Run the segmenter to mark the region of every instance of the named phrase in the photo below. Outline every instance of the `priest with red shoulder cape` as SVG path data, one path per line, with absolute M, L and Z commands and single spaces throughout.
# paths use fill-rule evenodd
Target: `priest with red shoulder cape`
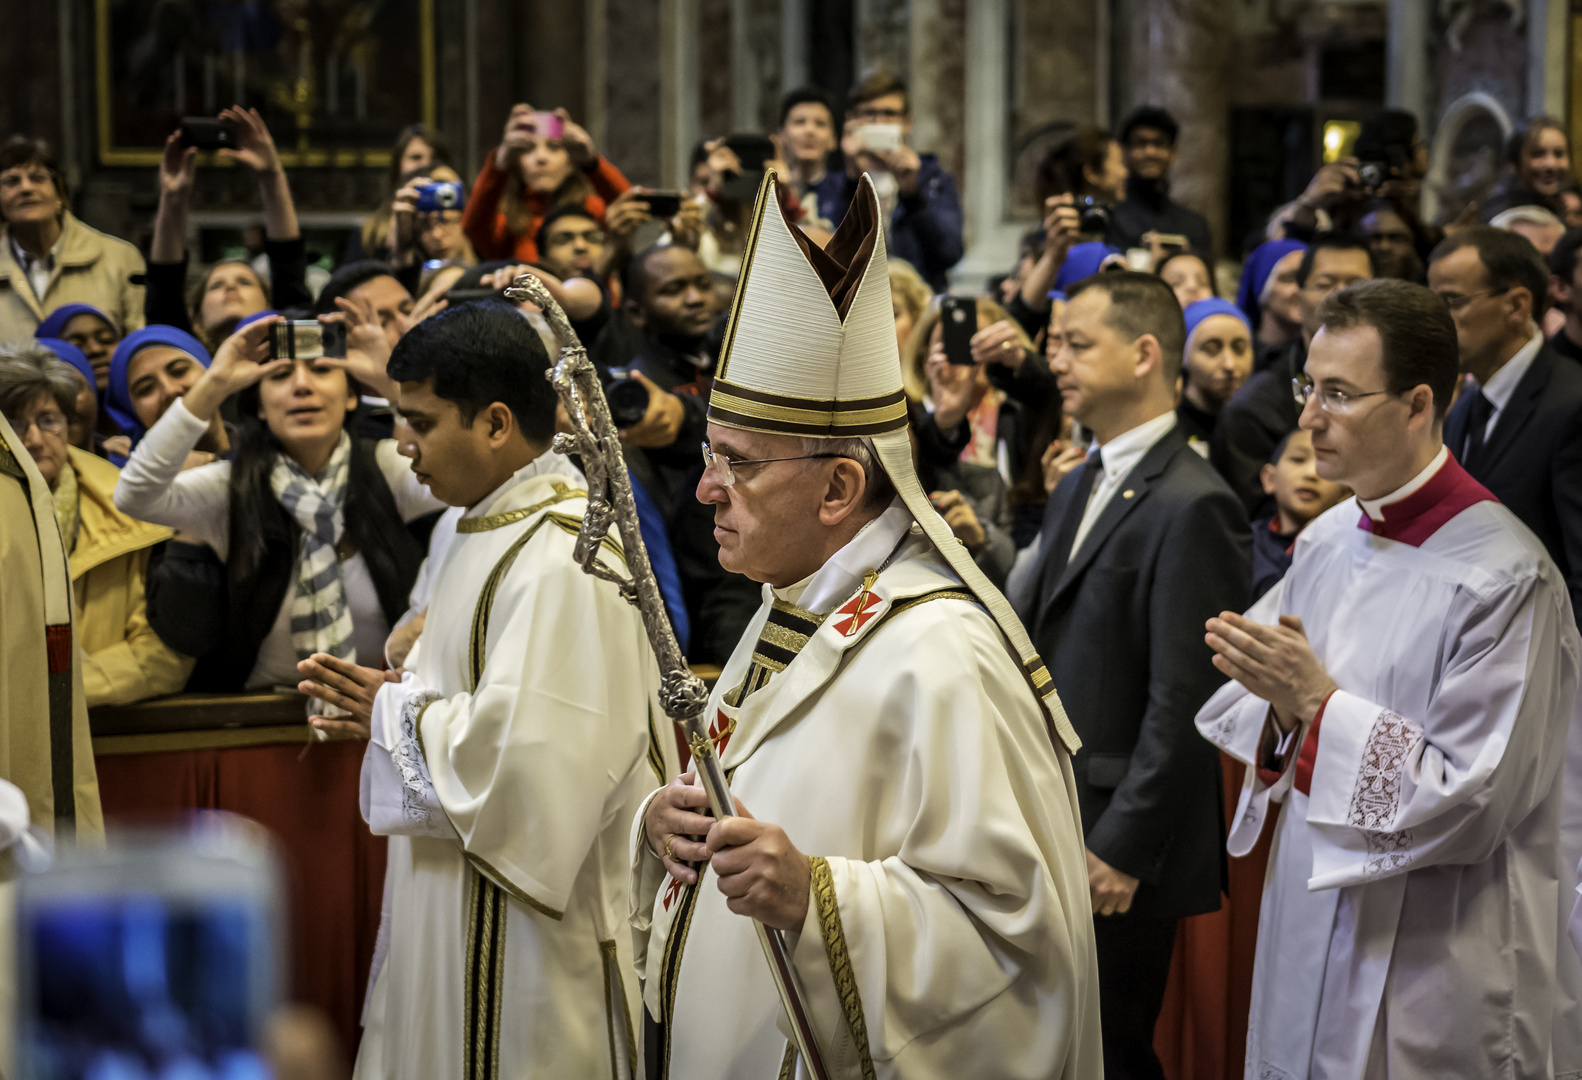
M 1249 767 L 1228 842 L 1233 856 L 1252 848 L 1275 801 L 1283 803 L 1263 893 L 1245 1074 L 1263 1078 L 1549 1076 L 1560 920 L 1557 836 L 1566 737 L 1577 693 L 1579 640 L 1564 579 L 1538 540 L 1446 453 L 1440 433 L 1457 374 L 1456 331 L 1444 302 L 1426 289 L 1400 281 L 1371 281 L 1344 289 L 1327 300 L 1297 391 L 1323 477 L 1350 486 L 1358 496 L 1316 519 L 1299 537 L 1290 574 L 1244 616 L 1226 612 L 1206 625 L 1217 667 L 1232 678 L 1197 715 L 1200 732 Z

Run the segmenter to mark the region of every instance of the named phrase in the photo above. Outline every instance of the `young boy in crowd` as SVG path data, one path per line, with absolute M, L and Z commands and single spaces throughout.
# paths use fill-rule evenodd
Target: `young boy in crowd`
M 1274 497 L 1277 505 L 1276 513 L 1253 524 L 1253 596 L 1261 596 L 1284 576 L 1291 564 L 1296 536 L 1312 520 L 1351 495 L 1350 490 L 1342 485 L 1322 479 L 1316 471 L 1316 461 L 1310 432 L 1298 428 L 1278 444 L 1270 461 L 1262 467 L 1260 477 L 1265 493 Z

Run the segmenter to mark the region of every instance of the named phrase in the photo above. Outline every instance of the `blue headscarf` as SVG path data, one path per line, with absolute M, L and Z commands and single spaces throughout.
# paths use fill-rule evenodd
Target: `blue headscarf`
M 139 420 L 130 398 L 127 382 L 129 364 L 138 352 L 148 347 L 168 346 L 188 354 L 206 369 L 212 361 L 209 353 L 195 337 L 177 328 L 164 325 L 153 325 L 127 335 L 118 346 L 112 359 L 105 402 L 105 407 L 111 417 L 132 439 L 134 446 L 147 431 Z
M 1251 334 L 1253 328 L 1246 315 L 1240 308 L 1228 301 L 1217 297 L 1211 297 L 1194 302 L 1186 308 L 1184 313 L 1186 329 L 1186 347 L 1190 349 L 1190 341 L 1195 330 L 1205 319 L 1218 315 L 1225 315 L 1235 318 L 1246 326 Z
M 51 337 L 38 337 L 38 342 L 50 350 L 61 360 L 70 365 L 83 375 L 91 389 L 97 392 L 96 376 L 90 363 L 83 352 L 75 346 L 65 340 Z
M 53 310 L 44 318 L 35 331 L 35 337 L 39 339 L 60 339 L 67 324 L 78 315 L 91 315 L 101 319 L 113 330 L 117 330 L 115 321 L 101 310 L 88 304 L 73 303 L 63 305 Z
M 1258 246 L 1247 258 L 1239 286 L 1236 303 L 1255 332 L 1261 318 L 1260 300 L 1269 278 L 1278 262 L 1293 251 L 1307 251 L 1307 244 L 1296 240 L 1281 239 L 1268 241 Z
M 1105 260 L 1113 256 L 1122 256 L 1120 249 L 1106 243 L 1094 241 L 1077 244 L 1070 248 L 1058 272 L 1052 289 L 1049 294 L 1049 298 L 1064 300 L 1066 291 L 1077 282 L 1098 272 Z

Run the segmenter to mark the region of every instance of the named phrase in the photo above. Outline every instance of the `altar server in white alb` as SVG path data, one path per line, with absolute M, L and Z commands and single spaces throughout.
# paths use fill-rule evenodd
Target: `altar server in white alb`
M 751 919 L 785 931 L 823 1060 L 835 1077 L 1091 1078 L 1101 1071 L 1097 976 L 1087 876 L 1070 756 L 1078 744 L 1045 669 L 1016 618 L 930 504 L 913 470 L 877 196 L 867 178 L 827 249 L 818 249 L 783 219 L 772 173 L 761 192 L 712 396 L 699 499 L 713 506 L 722 566 L 765 583 L 762 607 L 726 666 L 707 706 L 713 744 L 744 815 L 714 823 L 690 772 L 654 794 L 632 834 L 633 918 L 645 1005 L 657 1023 L 656 1074 L 689 1080 L 805 1076 Z
M 585 480 L 551 449 L 556 407 L 544 346 L 531 326 L 506 304 L 467 304 L 425 321 L 404 335 L 388 362 L 411 435 L 403 450 L 434 495 L 465 510 L 435 576 L 426 619 L 399 682 L 321 654 L 301 664 L 308 692 L 354 712 L 353 719 L 315 723 L 372 726 L 362 785 L 363 813 L 375 833 L 389 835 L 386 944 L 374 965 L 357 1078 L 625 1078 L 637 1072 L 639 1001 L 627 924 L 628 836 L 638 805 L 676 760 L 669 722 L 653 705 L 659 674 L 636 607 L 573 562 L 573 547 L 586 505 Z M 623 553 L 612 532 L 598 558 L 624 577 Z
M 1202 734 L 1250 766 L 1229 837 L 1232 855 L 1251 849 L 1275 800 L 1282 802 L 1261 912 L 1246 1061 L 1249 1078 L 1541 1077 L 1554 1075 L 1550 1060 L 1560 927 L 1557 839 L 1566 733 L 1577 691 L 1579 643 L 1565 582 L 1539 541 L 1446 453 L 1440 431 L 1457 372 L 1455 328 L 1441 298 L 1399 280 L 1355 284 L 1327 300 L 1307 359 L 1301 427 L 1311 431 L 1320 475 L 1357 492 L 1304 529 L 1288 576 L 1243 617 L 1227 612 L 1206 627 L 1217 666 L 1232 678 L 1196 719 Z

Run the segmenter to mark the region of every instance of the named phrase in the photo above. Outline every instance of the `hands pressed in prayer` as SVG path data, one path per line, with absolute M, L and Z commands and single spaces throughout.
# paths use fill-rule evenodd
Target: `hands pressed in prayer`
M 1228 610 L 1206 622 L 1206 642 L 1216 651 L 1212 661 L 1218 670 L 1242 684 L 1249 692 L 1271 704 L 1277 724 L 1286 732 L 1311 719 L 1337 687 L 1313 651 L 1300 618 L 1293 616 L 1280 616 L 1278 625 L 1262 625 Z
M 362 739 L 370 738 L 373 702 L 380 688 L 385 682 L 400 682 L 401 672 L 364 667 L 323 653 L 315 653 L 310 657 L 297 663 L 297 668 L 306 678 L 297 684 L 299 691 L 347 711 L 351 716 L 335 718 L 313 716 L 308 719 L 314 728 L 327 732 L 349 734 Z
M 1095 915 L 1125 914 L 1129 910 L 1140 881 L 1112 867 L 1085 849 L 1090 891 L 1091 904 Z
M 689 885 L 697 880 L 697 873 L 689 864 L 707 862 L 711 853 L 707 845 L 692 838 L 705 836 L 715 823 L 709 814 L 707 793 L 697 782 L 694 769 L 676 777 L 650 802 L 645 819 L 645 830 L 650 851 L 663 862 L 668 873 L 678 881 Z
M 714 822 L 706 837 L 706 848 L 711 854 L 710 863 L 717 876 L 719 891 L 727 897 L 727 906 L 733 913 L 753 918 L 773 928 L 792 932 L 802 930 L 810 901 L 811 867 L 809 859 L 795 848 L 782 828 L 755 820 L 740 799 L 736 799 L 737 816 Z

